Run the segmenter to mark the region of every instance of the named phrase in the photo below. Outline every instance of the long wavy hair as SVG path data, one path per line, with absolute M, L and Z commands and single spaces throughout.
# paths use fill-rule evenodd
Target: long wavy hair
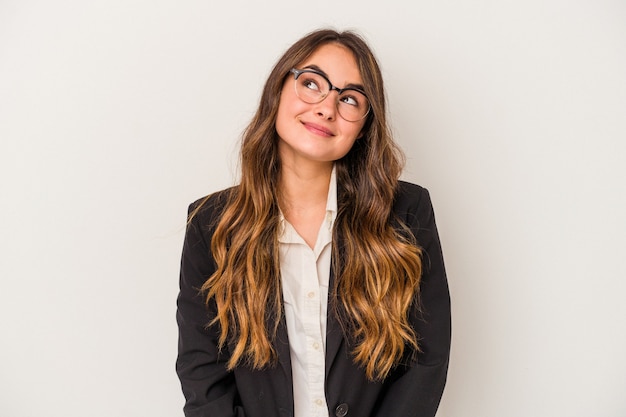
M 240 153 L 241 178 L 239 185 L 230 189 L 228 199 L 211 241 L 211 253 L 217 264 L 216 272 L 207 279 L 202 288 L 208 304 L 215 303 L 218 313 L 208 325 L 220 325 L 220 349 L 228 345 L 230 350 L 229 369 L 242 365 L 257 369 L 273 365 L 277 357 L 273 342 L 283 313 L 278 244 L 279 227 L 278 180 L 281 167 L 277 146 L 278 140 L 275 124 L 282 88 L 291 68 L 297 67 L 321 46 L 330 43 L 342 44 L 354 54 L 371 107 L 363 132 L 346 156 L 335 162 L 338 186 L 338 211 L 333 230 L 332 260 L 335 277 L 329 304 L 341 324 L 355 362 L 362 367 L 370 380 L 382 380 L 410 352 L 419 352 L 417 336 L 408 319 L 410 308 L 416 307 L 421 271 L 421 251 L 408 229 L 392 215 L 392 206 L 404 160 L 402 154 L 392 139 L 386 118 L 385 94 L 381 72 L 375 56 L 362 38 L 351 31 L 318 30 L 307 35 L 291 46 L 277 62 L 266 81 L 257 111 L 244 133 Z

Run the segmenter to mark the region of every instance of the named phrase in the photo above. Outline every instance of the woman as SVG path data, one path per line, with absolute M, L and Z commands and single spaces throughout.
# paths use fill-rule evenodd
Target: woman
M 346 416 L 417 417 L 435 416 L 446 380 L 450 341 L 450 317 L 449 294 L 440 245 L 428 192 L 419 186 L 400 181 L 401 157 L 387 126 L 383 82 L 376 59 L 364 41 L 354 33 L 319 30 L 297 41 L 278 61 L 267 80 L 256 115 L 244 134 L 241 151 L 241 180 L 238 186 L 213 194 L 192 204 L 183 250 L 178 304 L 179 346 L 177 370 L 186 399 L 185 414 L 190 417 Z

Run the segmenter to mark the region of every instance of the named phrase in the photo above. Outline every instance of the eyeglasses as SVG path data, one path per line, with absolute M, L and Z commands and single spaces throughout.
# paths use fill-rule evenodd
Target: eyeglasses
M 303 101 L 310 104 L 316 104 L 321 102 L 328 96 L 331 91 L 337 91 L 338 95 L 336 104 L 339 115 L 347 121 L 354 122 L 360 121 L 369 114 L 370 106 L 364 91 L 355 87 L 349 87 L 341 89 L 332 85 L 326 76 L 319 72 L 313 69 L 293 69 L 289 70 L 294 76 L 296 95 Z

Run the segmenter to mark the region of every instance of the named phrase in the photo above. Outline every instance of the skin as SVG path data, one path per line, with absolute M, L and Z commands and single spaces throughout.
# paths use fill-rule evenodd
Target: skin
M 282 89 L 276 122 L 276 128 L 279 138 L 278 148 L 281 164 L 279 202 L 283 214 L 310 247 L 314 247 L 318 232 L 325 215 L 328 190 L 333 163 L 347 154 L 355 142 L 359 137 L 365 121 L 349 122 L 339 116 L 336 105 L 337 92 L 333 91 L 321 103 L 309 104 L 299 99 L 295 92 L 293 77 L 289 75 Z M 332 84 L 342 88 L 350 84 L 363 84 L 353 53 L 339 44 L 332 43 L 321 46 L 304 62 L 297 68 L 303 68 L 314 65 L 326 73 Z

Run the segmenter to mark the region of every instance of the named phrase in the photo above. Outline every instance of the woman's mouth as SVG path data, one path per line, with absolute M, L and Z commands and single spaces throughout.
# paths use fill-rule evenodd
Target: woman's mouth
M 303 126 L 304 125 L 306 129 L 315 134 L 328 137 L 334 136 L 333 132 L 329 129 L 323 126 L 313 123 L 311 123 L 303 122 Z

